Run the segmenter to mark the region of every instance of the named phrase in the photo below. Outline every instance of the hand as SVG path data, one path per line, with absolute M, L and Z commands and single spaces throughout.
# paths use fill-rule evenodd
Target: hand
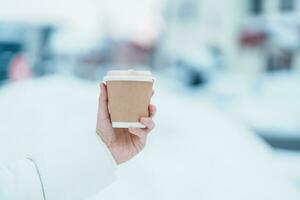
M 118 164 L 125 162 L 133 157 L 141 151 L 145 146 L 148 133 L 153 129 L 155 125 L 152 119 L 156 111 L 156 107 L 150 104 L 149 109 L 150 117 L 142 118 L 141 117 L 140 122 L 146 126 L 146 128 L 131 128 L 127 129 L 123 128 L 119 128 L 117 129 L 112 127 L 110 116 L 108 109 L 108 102 L 107 89 L 105 84 L 101 83 L 100 87 L 101 89 L 101 93 L 99 99 L 98 113 L 97 120 L 97 127 L 96 129 L 97 133 L 108 147 L 117 163 Z

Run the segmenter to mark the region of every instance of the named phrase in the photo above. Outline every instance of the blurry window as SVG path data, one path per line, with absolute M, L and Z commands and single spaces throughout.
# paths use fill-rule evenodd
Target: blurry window
M 286 12 L 286 11 L 290 12 L 288 11 L 293 11 L 294 9 L 295 1 L 293 0 L 281 0 L 280 6 L 280 10 Z
M 264 4 L 263 0 L 251 0 L 250 3 L 251 1 L 250 6 L 250 10 L 251 14 L 258 15 L 262 13 L 263 11 L 263 2 Z
M 4 52 L 11 52 L 16 53 L 22 50 L 22 45 L 20 43 L 16 42 L 1 42 L 0 45 L 0 54 Z
M 174 16 L 174 12 L 176 9 L 174 5 L 175 4 L 169 1 L 168 2 L 166 5 L 167 5 L 164 10 L 163 13 L 163 15 L 166 20 L 166 21 L 170 21 L 174 19 L 176 16 L 175 14 Z
M 184 22 L 196 19 L 198 14 L 198 8 L 196 3 L 194 2 L 196 1 L 184 1 L 180 6 L 178 16 L 180 20 Z

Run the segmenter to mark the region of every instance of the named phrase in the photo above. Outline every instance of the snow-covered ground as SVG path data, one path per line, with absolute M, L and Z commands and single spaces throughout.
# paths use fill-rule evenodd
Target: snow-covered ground
M 170 199 L 174 200 L 191 199 L 218 200 L 216 199 L 244 200 L 287 199 L 291 200 L 300 198 L 300 191 L 291 175 L 285 172 L 284 166 L 279 166 L 276 153 L 255 134 L 229 115 L 206 102 L 199 100 L 199 96 L 168 89 L 164 81 L 156 79 L 156 92 L 153 101 L 158 107 L 158 113 L 155 120 L 157 125 L 156 129 L 150 136 L 146 149 L 135 158 L 119 167 L 119 179 L 103 191 L 91 198 L 92 200 L 102 199 L 113 200 L 126 199 L 161 200 Z M 38 139 L 45 134 L 50 134 L 58 137 L 66 132 L 87 131 L 94 129 L 95 124 L 98 90 L 98 84 L 94 82 L 87 82 L 70 77 L 56 76 L 51 76 L 6 86 L 0 89 L 0 121 L 1 125 L 0 136 L 0 157 L 2 162 L 7 162 L 21 157 L 32 151 L 39 149 Z
M 287 138 L 291 137 L 300 139 L 300 99 L 300 73 L 297 71 L 289 71 L 287 72 L 280 72 L 262 75 L 255 77 L 244 76 L 240 74 L 221 74 L 215 78 L 211 85 L 209 85 L 208 90 L 214 102 L 214 104 L 219 105 L 243 121 L 247 125 L 262 134 L 268 137 L 272 137 Z

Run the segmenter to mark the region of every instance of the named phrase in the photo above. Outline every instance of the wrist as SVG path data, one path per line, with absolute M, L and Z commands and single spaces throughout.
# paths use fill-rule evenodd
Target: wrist
M 112 153 L 111 154 L 115 161 L 118 165 L 122 163 L 121 158 L 120 160 L 119 155 L 116 145 L 112 144 L 108 144 L 110 145 L 107 145 L 108 150 Z
M 102 132 L 102 131 L 97 128 L 96 131 L 97 134 L 100 139 L 104 144 L 109 151 L 111 155 L 116 163 L 116 164 L 120 164 L 117 159 L 116 156 L 116 154 L 114 150 L 113 143 L 106 138 L 104 136 Z
M 97 134 L 105 145 L 106 145 L 109 150 L 112 142 L 110 138 L 109 140 L 109 137 L 106 137 L 104 133 L 105 133 L 105 132 L 98 128 L 96 128 L 96 132 Z

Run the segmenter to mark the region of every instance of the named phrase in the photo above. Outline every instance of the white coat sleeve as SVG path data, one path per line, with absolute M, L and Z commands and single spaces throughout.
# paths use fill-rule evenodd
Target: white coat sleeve
M 89 134 L 74 134 L 71 138 L 58 140 L 55 142 L 51 142 L 44 148 L 43 152 L 35 155 L 31 155 L 26 159 L 17 162 L 8 167 L 2 167 L 0 173 L 0 200 L 21 200 L 25 199 L 36 200 L 84 200 L 98 192 L 112 182 L 115 177 L 116 164 L 111 154 L 105 145 L 95 133 Z
M 29 159 L 22 159 L 24 160 L 17 161 L 9 165 L 0 167 L 0 200 L 19 200 L 23 199 L 38 200 L 44 200 L 42 188 L 40 180 L 37 173 L 37 170 L 33 162 Z

